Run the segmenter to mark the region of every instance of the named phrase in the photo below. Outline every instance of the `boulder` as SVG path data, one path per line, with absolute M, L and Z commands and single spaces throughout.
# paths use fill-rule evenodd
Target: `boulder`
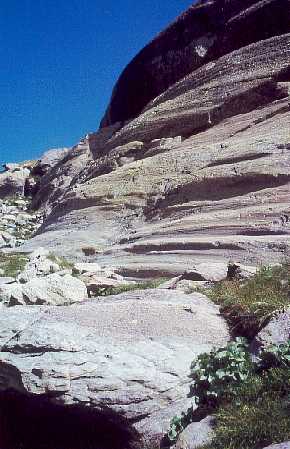
M 186 403 L 190 380 L 188 376 L 191 362 L 201 352 L 209 351 L 214 346 L 224 345 L 230 337 L 226 323 L 219 313 L 219 309 L 204 296 L 199 294 L 186 295 L 182 293 L 163 290 L 142 290 L 104 298 L 66 307 L 40 306 L 4 308 L 0 309 L 0 360 L 1 391 L 12 387 L 30 394 L 41 394 L 46 393 L 47 397 L 53 397 L 53 401 L 68 404 L 79 404 L 88 407 L 108 406 L 130 418 L 149 444 L 154 439 L 160 440 L 168 428 L 172 416 L 182 411 Z M 192 313 L 187 312 L 190 306 Z
M 178 440 L 173 449 L 196 449 L 204 446 L 211 443 L 214 435 L 215 418 L 211 416 L 208 416 L 199 422 L 195 422 L 191 424 L 179 435 Z
M 161 284 L 159 288 L 166 288 L 170 289 L 181 288 L 188 288 L 200 285 L 206 282 L 216 282 L 221 281 L 226 279 L 228 274 L 228 265 L 225 263 L 210 263 L 204 264 L 197 264 L 196 267 L 192 268 L 181 275 L 167 281 Z
M 91 275 L 90 274 L 102 273 L 102 268 L 99 264 L 95 263 L 77 263 L 74 265 L 73 272 L 78 275 L 85 274 Z
M 32 171 L 32 175 L 36 176 L 34 175 L 42 176 L 45 174 L 58 163 L 67 155 L 70 150 L 69 148 L 58 148 L 56 149 L 51 149 L 45 152 L 35 165 Z
M 22 286 L 15 282 L 14 283 L 10 283 L 0 284 L 0 301 L 1 305 L 10 306 L 16 304 L 23 304 L 24 302 L 23 297 Z
M 257 354 L 262 348 L 266 348 L 267 346 L 276 345 L 288 342 L 290 338 L 290 310 L 288 309 L 283 312 L 276 314 L 264 328 L 260 331 L 251 344 L 251 349 L 252 353 Z
M 255 275 L 258 271 L 258 267 L 246 265 L 241 264 L 229 263 L 228 268 L 227 278 L 230 279 L 234 279 L 239 280 L 248 279 Z
M 19 169 L 11 170 L 1 173 L 0 174 L 0 197 L 3 198 L 8 197 L 12 197 L 17 195 L 24 196 L 24 189 L 26 181 L 30 175 L 30 171 L 26 168 L 20 168 Z
M 95 275 L 89 276 L 84 275 L 80 277 L 82 278 L 81 279 L 85 284 L 87 288 L 88 294 L 90 297 L 93 296 L 100 294 L 100 290 L 105 289 L 115 288 L 123 286 L 133 285 L 136 283 L 134 282 L 125 281 L 121 276 L 120 279 L 115 279 L 111 277 L 107 277 L 99 275 Z
M 85 284 L 80 280 L 68 274 L 61 276 L 58 274 L 52 274 L 42 278 L 33 278 L 24 284 L 17 283 L 0 285 L 0 297 L 3 304 L 9 307 L 14 306 L 19 304 L 24 305 L 30 305 L 34 304 L 39 305 L 45 304 L 58 306 L 71 304 L 83 301 L 87 298 L 87 290 Z
M 162 289 L 179 290 L 184 292 L 185 293 L 190 293 L 196 291 L 201 288 L 207 288 L 207 287 L 212 285 L 213 284 L 206 281 L 195 281 L 183 278 L 183 275 L 176 277 L 164 282 L 164 283 L 160 284 L 157 288 Z
M 73 182 L 74 178 L 83 170 L 90 159 L 90 154 L 87 139 L 83 139 L 71 149 L 66 148 L 58 150 L 51 150 L 45 154 L 36 165 L 32 172 L 32 176 L 39 178 L 38 181 L 37 191 L 32 198 L 32 208 L 37 209 L 42 207 L 47 215 L 50 212 L 53 206 L 65 192 Z

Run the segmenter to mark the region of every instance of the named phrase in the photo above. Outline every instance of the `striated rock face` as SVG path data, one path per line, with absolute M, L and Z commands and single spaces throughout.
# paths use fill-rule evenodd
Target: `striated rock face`
M 41 208 L 45 208 L 47 214 L 50 212 L 56 202 L 59 201 L 62 196 L 70 186 L 74 179 L 88 163 L 90 155 L 87 138 L 83 139 L 71 149 L 63 148 L 65 149 L 51 150 L 44 154 L 42 158 L 37 163 L 32 172 L 32 176 L 39 177 L 36 193 L 33 195 L 33 199 L 31 207 L 34 209 Z
M 83 257 L 82 247 L 90 245 L 96 248 L 97 261 L 117 268 L 120 274 L 130 277 L 177 276 L 197 263 L 233 261 L 249 265 L 276 262 L 289 254 L 290 213 L 289 202 L 290 176 L 289 94 L 290 78 L 290 34 L 283 34 L 239 49 L 199 68 L 152 101 L 143 113 L 119 130 L 119 124 L 114 133 L 101 131 L 102 139 L 91 139 L 90 149 L 94 157 L 76 176 L 53 209 L 36 238 L 29 244 L 29 248 L 46 245 L 69 256 Z
M 255 42 L 286 33 L 290 31 L 289 15 L 290 11 L 289 0 L 213 0 L 209 1 L 200 1 L 190 8 L 165 30 L 161 33 L 138 54 L 122 73 L 114 89 L 111 101 L 102 123 L 102 127 L 131 119 L 137 116 L 150 101 L 165 91 L 176 82 L 203 65 L 235 50 Z

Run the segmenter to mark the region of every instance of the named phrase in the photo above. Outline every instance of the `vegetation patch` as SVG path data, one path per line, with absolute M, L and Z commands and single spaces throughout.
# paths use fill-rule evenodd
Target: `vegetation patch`
M 52 253 L 50 253 L 48 257 L 48 259 L 54 263 L 58 264 L 61 269 L 63 270 L 68 269 L 72 269 L 74 265 L 74 264 L 68 261 L 68 260 L 61 256 L 58 256 Z
M 137 290 L 153 289 L 156 288 L 164 282 L 167 280 L 163 278 L 159 278 L 159 279 L 150 280 L 142 282 L 121 285 L 116 287 L 99 287 L 98 289 L 94 289 L 94 293 L 93 296 L 102 296 L 117 295 L 126 292 Z
M 191 409 L 179 417 L 174 417 L 167 435 L 168 441 L 172 443 L 176 441 L 179 434 L 190 422 L 196 421 L 209 414 L 215 415 L 216 419 L 215 437 L 212 443 L 203 449 L 260 449 L 274 443 L 282 442 L 290 439 L 290 341 L 283 344 L 272 346 L 262 351 L 258 360 L 254 362 L 250 357 L 247 341 L 239 338 L 225 347 L 213 350 L 208 354 L 201 354 L 191 366 L 191 375 L 193 382 L 191 389 L 191 395 L 199 409 L 195 410 Z
M 211 445 L 206 446 L 204 449 L 254 449 L 263 448 L 274 443 L 279 443 L 290 439 L 290 382 L 289 369 L 273 368 L 259 375 L 254 375 L 236 389 L 234 400 L 230 403 L 224 403 L 218 410 L 216 414 L 217 422 L 217 426 L 215 430 L 215 437 Z
M 0 253 L 0 269 L 3 270 L 3 276 L 8 277 L 15 277 L 22 271 L 23 271 L 26 264 L 28 260 L 28 258 L 25 254 L 21 253 Z
M 221 312 L 229 322 L 235 335 L 240 335 L 251 338 L 257 334 L 262 327 L 266 325 L 275 312 L 285 310 L 290 304 L 290 262 L 278 266 L 261 268 L 256 275 L 246 281 L 228 280 L 217 283 L 212 289 L 206 289 L 206 295 L 221 307 Z

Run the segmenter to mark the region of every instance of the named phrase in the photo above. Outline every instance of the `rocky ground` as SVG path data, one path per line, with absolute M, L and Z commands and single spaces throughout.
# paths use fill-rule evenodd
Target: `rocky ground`
M 127 428 L 142 439 L 141 449 L 168 446 L 168 434 L 176 435 L 170 443 L 177 449 L 192 449 L 206 445 L 205 449 L 242 449 L 213 439 L 220 428 L 210 413 L 221 419 L 218 410 L 190 419 L 186 410 L 199 414 L 200 408 L 190 395 L 190 366 L 202 353 L 214 355 L 213 347 L 227 347 L 236 335 L 249 337 L 249 353 L 258 358 L 273 345 L 286 345 L 290 338 L 289 315 L 290 194 L 290 0 L 215 0 L 198 2 L 151 42 L 132 62 L 120 77 L 99 131 L 86 136 L 72 148 L 51 149 L 37 161 L 5 165 L 0 181 L 0 406 L 23 417 L 14 420 L 18 426 L 30 405 L 36 416 L 54 416 L 56 409 L 69 428 L 74 427 L 68 417 L 77 410 L 78 421 L 83 424 L 81 438 L 103 418 L 112 437 Z M 24 429 L 14 449 L 85 449 L 75 438 L 60 443 L 58 434 L 45 430 L 27 444 L 28 431 Z M 255 448 L 287 449 L 290 443 L 268 446 L 290 438 L 285 430 L 279 435 L 261 436 Z M 136 449 L 141 445 L 129 436 L 104 445 L 103 449 Z M 99 437 L 93 436 L 87 447 L 98 448 Z M 41 443 L 49 435 L 55 441 L 48 447 Z M 290 352 L 283 346 L 284 367 Z M 11 449 L 8 443 L 0 440 L 3 449 Z M 267 271 L 259 271 L 263 265 L 272 266 Z M 173 39 L 178 30 L 180 40 Z
M 36 232 L 41 225 L 43 220 L 42 213 L 27 211 L 30 203 L 29 199 L 22 197 L 13 197 L 15 198 L 0 199 L 0 248 L 1 250 L 9 248 L 16 248 L 20 246 Z

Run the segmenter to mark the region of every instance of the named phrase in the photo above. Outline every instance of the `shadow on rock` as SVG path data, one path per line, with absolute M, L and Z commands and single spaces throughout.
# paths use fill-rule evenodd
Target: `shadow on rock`
M 138 447 L 138 435 L 129 422 L 119 414 L 109 409 L 93 410 L 88 407 L 72 405 L 66 406 L 53 404 L 46 395 L 26 395 L 11 390 L 0 393 L 0 449 L 129 449 Z

